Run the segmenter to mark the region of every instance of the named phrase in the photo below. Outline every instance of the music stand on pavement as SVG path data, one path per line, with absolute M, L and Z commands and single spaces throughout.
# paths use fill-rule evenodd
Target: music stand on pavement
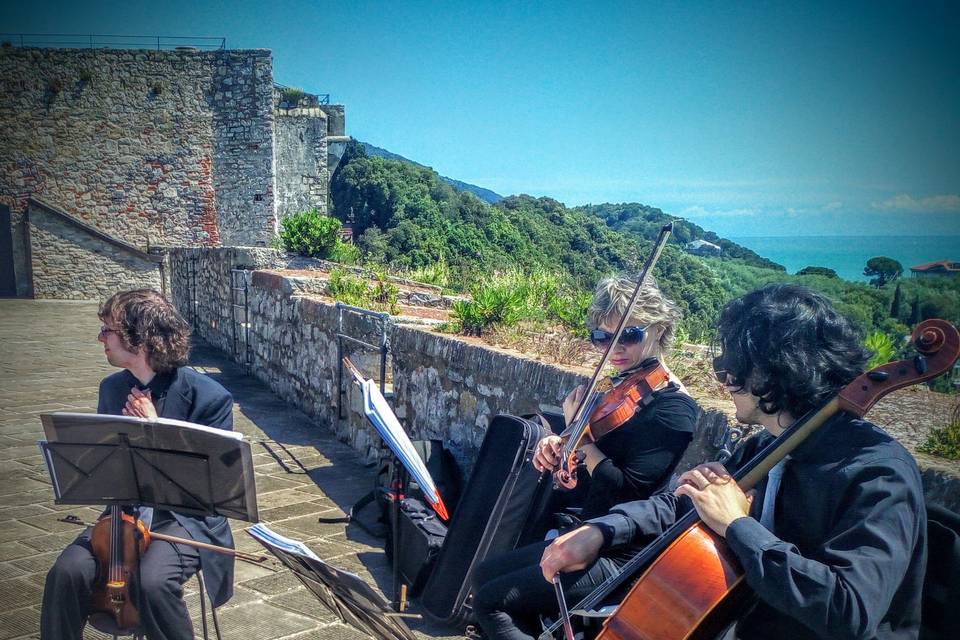
M 355 574 L 340 570 L 324 562 L 299 541 L 291 540 L 277 534 L 262 524 L 258 524 L 246 531 L 281 561 L 320 602 L 347 624 L 377 640 L 417 640 L 401 618 L 407 615 L 392 611 L 390 603 L 379 593 Z

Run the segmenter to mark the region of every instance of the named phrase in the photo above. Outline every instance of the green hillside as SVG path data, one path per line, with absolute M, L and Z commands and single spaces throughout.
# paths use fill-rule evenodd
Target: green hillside
M 542 270 L 561 276 L 570 292 L 588 291 L 599 278 L 618 271 L 638 269 L 646 258 L 659 228 L 671 218 L 659 209 L 638 204 L 607 204 L 570 208 L 553 199 L 523 195 L 507 197 L 492 206 L 469 193 L 458 192 L 428 168 L 379 157 L 368 157 L 358 144 L 347 151 L 330 183 L 334 215 L 353 226 L 355 240 L 365 262 L 405 271 L 430 269 L 440 264 L 449 275 L 446 285 L 464 291 L 497 272 Z M 655 272 L 665 292 L 684 308 L 684 329 L 691 338 L 708 342 L 719 310 L 725 302 L 765 282 L 792 280 L 823 292 L 867 332 L 883 331 L 899 346 L 907 331 L 906 325 L 932 316 L 960 322 L 960 280 L 901 280 L 900 301 L 894 302 L 895 285 L 879 288 L 818 274 L 793 276 L 785 273 L 783 267 L 685 220 L 676 219 L 674 243 L 668 245 Z M 715 258 L 696 257 L 683 250 L 684 243 L 700 238 L 723 247 L 723 256 Z

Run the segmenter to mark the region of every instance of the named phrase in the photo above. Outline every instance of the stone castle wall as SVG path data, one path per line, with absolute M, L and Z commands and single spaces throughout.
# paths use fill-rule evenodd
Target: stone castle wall
M 85 50 L 3 48 L 0 53 L 0 204 L 11 206 L 14 239 L 27 238 L 23 217 L 28 197 L 39 196 L 100 231 L 142 249 L 154 246 L 266 245 L 274 234 L 272 64 L 268 50 L 199 51 Z M 25 241 L 14 245 L 19 294 L 28 294 L 29 282 Z
M 328 120 L 325 112 L 318 107 L 276 111 L 275 116 L 276 189 L 276 207 L 278 219 L 288 215 L 316 208 L 323 216 L 328 214 L 329 175 L 327 157 Z

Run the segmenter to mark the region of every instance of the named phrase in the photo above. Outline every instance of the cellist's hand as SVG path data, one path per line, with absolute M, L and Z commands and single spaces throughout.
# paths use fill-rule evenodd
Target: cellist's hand
M 562 439 L 556 435 L 548 435 L 541 439 L 536 446 L 532 463 L 536 470 L 540 472 L 549 471 L 556 469 L 560 462 L 563 443 Z
M 575 411 L 583 396 L 585 389 L 584 385 L 579 385 L 570 392 L 566 397 L 563 402 L 562 408 L 564 413 L 565 423 L 569 426 L 573 419 Z
M 603 535 L 598 527 L 590 525 L 585 525 L 558 537 L 544 550 L 540 563 L 541 570 L 546 581 L 551 582 L 558 573 L 574 571 L 584 568 L 598 557 L 603 541 Z
M 717 534 L 724 537 L 728 526 L 735 520 L 748 515 L 753 496 L 744 493 L 726 469 L 718 463 L 710 462 L 691 469 L 680 476 L 679 485 L 674 491 L 675 495 L 690 497 L 701 519 Z

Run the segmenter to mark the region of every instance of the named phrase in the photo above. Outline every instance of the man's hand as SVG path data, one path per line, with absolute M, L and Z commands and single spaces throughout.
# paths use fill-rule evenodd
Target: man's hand
M 753 496 L 747 496 L 723 466 L 715 462 L 711 462 L 699 466 L 686 472 L 679 477 L 679 486 L 674 490 L 675 495 L 690 497 L 700 517 L 715 532 L 724 538 L 728 526 L 735 520 L 748 515 Z
M 142 391 L 136 387 L 132 387 L 125 406 L 122 410 L 123 415 L 152 419 L 159 417 L 152 401 L 150 390 Z
M 563 442 L 559 436 L 553 435 L 548 435 L 541 439 L 536 446 L 532 463 L 536 470 L 540 472 L 549 471 L 556 469 L 560 462 Z
M 584 525 L 557 538 L 544 550 L 540 563 L 541 570 L 546 581 L 551 582 L 558 573 L 574 571 L 584 568 L 598 557 L 603 541 L 603 535 L 598 527 L 590 525 Z

